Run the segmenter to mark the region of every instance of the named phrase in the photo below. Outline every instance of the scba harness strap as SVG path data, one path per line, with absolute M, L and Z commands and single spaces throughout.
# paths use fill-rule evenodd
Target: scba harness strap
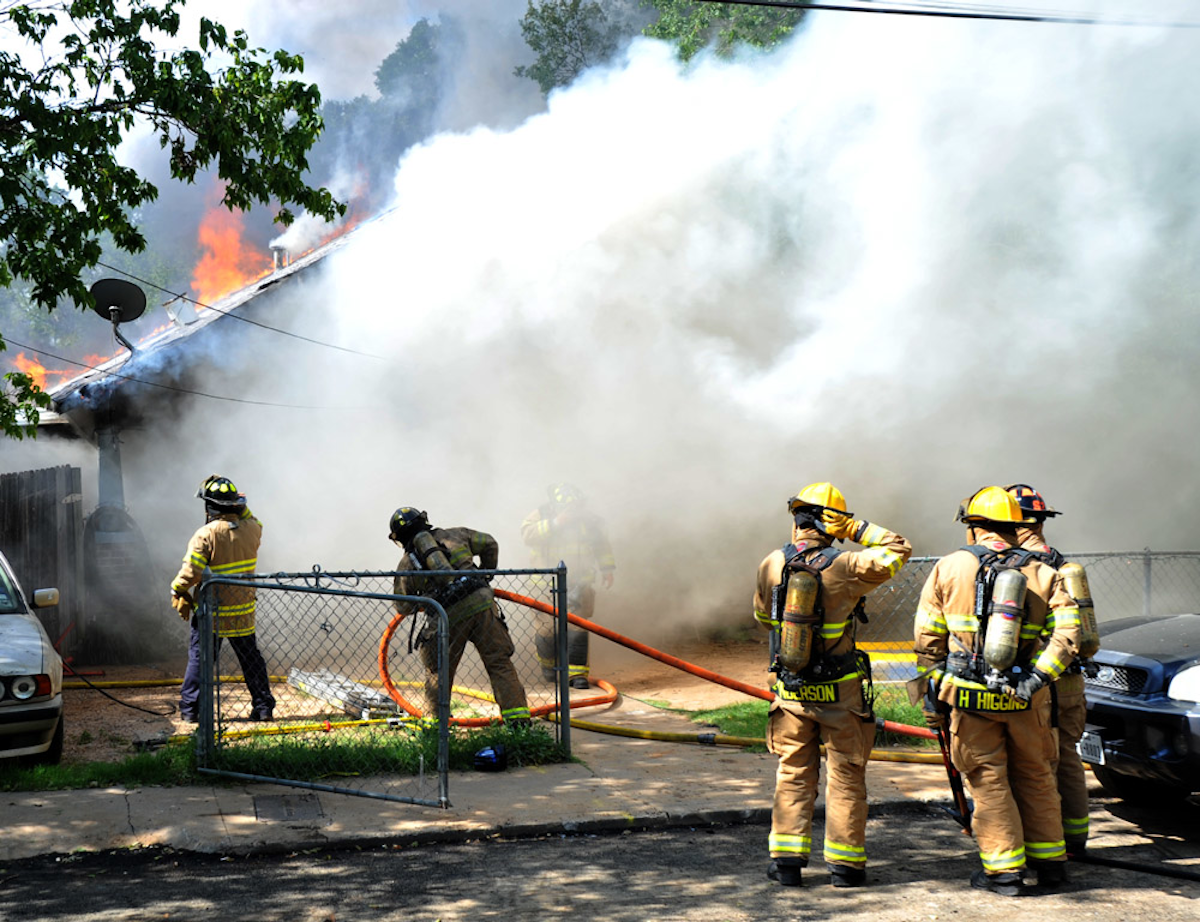
M 489 584 L 486 578 L 476 573 L 465 573 L 460 576 L 446 575 L 426 578 L 441 583 L 426 593 L 449 614 L 453 607 L 479 589 L 487 588 Z M 453 567 L 451 551 L 443 544 L 435 539 L 432 544 L 423 549 L 414 541 L 411 553 L 417 570 L 429 570 L 429 559 L 440 553 L 449 564 Z M 429 639 L 424 628 L 413 640 L 416 627 L 415 618 L 409 634 L 409 653 L 418 650 Z M 469 560 L 456 570 L 471 571 L 476 569 L 474 563 Z M 429 620 L 430 614 L 426 613 L 427 624 L 433 624 Z M 450 620 L 453 624 L 455 620 L 451 615 Z
M 841 680 L 854 673 L 869 679 L 871 674 L 869 657 L 865 652 L 854 649 L 835 657 L 824 652 L 824 640 L 818 636 L 819 652 L 815 654 L 807 667 L 800 674 L 790 672 L 778 665 L 778 657 L 773 656 L 772 669 L 778 676 L 777 693 L 786 700 L 820 703 L 832 703 L 838 701 Z M 811 573 L 817 579 L 818 589 L 813 613 L 823 622 L 825 612 L 824 608 L 822 574 L 843 551 L 830 546 L 808 552 L 790 543 L 783 546 L 784 561 L 782 578 L 772 593 L 772 618 L 777 623 L 772 640 L 777 640 L 790 575 L 801 571 Z M 851 621 L 866 623 L 865 596 L 859 598 L 851 614 Z
M 996 550 L 980 545 L 968 545 L 960 548 L 973 554 L 978 560 L 975 582 L 974 612 L 977 628 L 973 638 L 973 650 L 949 653 L 945 665 L 946 673 L 981 687 L 974 688 L 956 685 L 953 706 L 964 710 L 994 712 L 1007 712 L 1024 710 L 1030 707 L 1028 703 L 999 692 L 989 682 L 989 672 L 983 652 L 989 617 L 989 607 L 997 574 L 1004 569 L 1019 570 L 1032 561 L 1047 562 L 1048 554 L 1023 548 L 1007 548 Z M 1019 665 L 1019 671 L 1024 672 L 1030 668 L 1028 663 Z

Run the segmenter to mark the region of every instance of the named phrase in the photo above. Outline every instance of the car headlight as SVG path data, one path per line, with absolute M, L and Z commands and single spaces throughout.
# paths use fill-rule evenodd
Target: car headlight
M 1186 668 L 1177 673 L 1171 680 L 1167 689 L 1167 697 L 1174 700 L 1195 703 L 1200 703 L 1200 662 Z
M 51 683 L 48 675 L 37 675 L 33 676 L 21 676 L 13 677 L 10 681 L 10 692 L 13 698 L 23 701 L 40 696 L 47 696 L 51 694 Z

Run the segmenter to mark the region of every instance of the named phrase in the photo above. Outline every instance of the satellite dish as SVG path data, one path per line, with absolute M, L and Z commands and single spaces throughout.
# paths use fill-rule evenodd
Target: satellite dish
M 130 322 L 140 317 L 144 312 L 146 305 L 146 296 L 140 287 L 133 283 L 122 279 L 109 278 L 96 281 L 89 289 L 96 303 L 94 309 L 103 319 L 110 320 L 115 324 Z

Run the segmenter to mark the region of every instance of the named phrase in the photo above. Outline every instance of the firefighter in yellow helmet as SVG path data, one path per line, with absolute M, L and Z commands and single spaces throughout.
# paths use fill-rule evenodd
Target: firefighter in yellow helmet
M 1089 830 L 1089 801 L 1084 767 L 1076 747 L 1085 730 L 1087 705 L 1085 695 L 1084 673 L 1090 659 L 1099 650 L 1099 638 L 1089 592 L 1072 591 L 1072 585 L 1083 571 L 1079 564 L 1069 564 L 1060 552 L 1048 544 L 1043 532 L 1045 520 L 1061 514 L 1047 504 L 1039 492 L 1027 484 L 1013 484 L 1004 488 L 1016 498 L 1025 517 L 1033 521 L 1016 528 L 1021 547 L 1032 551 L 1044 562 L 1068 576 L 1065 582 L 1080 608 L 1080 617 L 1081 645 L 1080 654 L 1054 684 L 1054 714 L 1058 735 L 1057 785 L 1061 800 L 1065 845 L 1069 855 L 1085 854 Z M 1086 590 L 1086 575 L 1081 586 Z
M 521 527 L 522 540 L 531 550 L 531 566 L 537 568 L 555 568 L 561 562 L 566 563 L 568 580 L 568 610 L 586 620 L 595 620 L 596 582 L 607 589 L 612 586 L 616 562 L 603 521 L 591 510 L 583 493 L 572 484 L 563 482 L 550 485 L 548 501 L 525 517 Z M 589 632 L 571 625 L 568 629 L 568 666 L 570 687 L 588 690 L 590 683 Z M 544 680 L 555 680 L 556 642 L 553 621 L 543 617 L 539 622 L 536 640 L 537 653 Z M 535 584 L 543 585 L 541 577 L 534 577 Z
M 1078 609 L 1057 571 L 1021 548 L 1017 528 L 1030 524 L 1015 498 L 999 486 L 981 488 L 960 506 L 957 518 L 967 525 L 967 546 L 938 560 L 923 587 L 915 622 L 915 648 L 918 678 L 910 685 L 910 697 L 923 703 L 929 726 L 950 731 L 950 758 L 965 779 L 974 801 L 973 828 L 983 866 L 971 876 L 971 886 L 1006 896 L 1022 895 L 1026 867 L 1036 869 L 1038 886 L 1056 886 L 1065 880 L 1066 851 L 1054 768 L 1058 737 L 1052 725 L 1050 686 L 1076 658 L 1080 637 Z
M 263 526 L 249 511 L 245 497 L 228 478 L 214 474 L 202 482 L 195 496 L 204 500 L 207 521 L 192 536 L 178 573 L 171 584 L 173 608 L 191 628 L 187 665 L 180 694 L 180 717 L 189 722 L 197 722 L 200 686 L 200 636 L 197 621 L 192 612 L 193 599 L 189 591 L 200 583 L 206 571 L 218 576 L 249 576 L 255 573 Z M 216 605 L 213 622 L 218 650 L 222 640 L 227 638 L 239 661 L 251 699 L 250 720 L 272 721 L 275 700 L 270 690 L 268 671 L 255 639 L 256 589 L 220 584 L 212 589 Z
M 874 738 L 873 695 L 863 687 L 870 681 L 869 660 L 854 644 L 862 597 L 894 576 L 911 554 L 911 544 L 899 535 L 852 516 L 841 493 L 830 482 L 807 485 L 787 502 L 793 521 L 789 543 L 769 554 L 759 566 L 753 603 L 756 622 L 776 633 L 780 652 L 771 665 L 775 698 L 770 708 L 766 745 L 778 758 L 769 847 L 769 877 L 785 886 L 798 886 L 810 856 L 813 806 L 818 795 L 821 743 L 826 747 L 826 817 L 823 853 L 834 887 L 860 887 L 866 880 L 865 830 L 867 817 L 866 766 Z M 862 550 L 842 552 L 832 546 L 836 540 L 862 544 Z

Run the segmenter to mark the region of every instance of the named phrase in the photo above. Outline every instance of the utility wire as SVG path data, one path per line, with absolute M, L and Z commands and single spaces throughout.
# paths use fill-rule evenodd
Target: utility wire
M 387 360 L 382 356 L 361 351 L 315 339 L 265 324 L 206 304 L 181 293 L 174 292 L 149 280 L 140 277 L 128 271 L 98 260 L 97 264 L 111 271 L 118 272 L 140 283 L 172 296 L 172 300 L 182 300 L 212 311 L 232 319 L 317 345 L 365 357 L 381 360 Z
M 802 2 L 802 0 L 697 0 L 704 3 L 719 3 L 803 11 L 807 10 L 851 12 L 961 19 L 1105 26 L 1120 26 L 1200 29 L 1200 21 L 1168 21 L 1077 16 L 1065 13 L 1055 14 L 994 12 L 966 7 L 952 8 L 953 4 L 946 4 L 944 8 L 910 6 L 906 7 L 894 7 Z
M 212 399 L 258 406 L 312 410 L 335 410 L 340 411 L 373 409 L 368 407 L 348 407 L 300 405 L 260 401 L 212 394 L 145 380 L 111 371 L 104 371 L 105 375 L 136 383 L 184 394 Z M 100 371 L 99 367 L 63 357 L 36 347 L 18 342 L 5 336 L 5 342 L 37 354 L 86 369 Z

